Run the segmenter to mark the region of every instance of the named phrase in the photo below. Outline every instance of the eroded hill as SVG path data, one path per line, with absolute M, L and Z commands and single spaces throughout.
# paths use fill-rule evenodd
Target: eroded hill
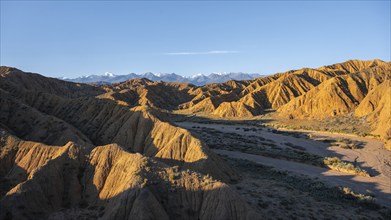
M 373 134 L 380 135 L 385 140 L 389 138 L 387 123 L 382 124 L 379 132 L 377 121 L 385 121 L 376 119 L 382 114 L 370 114 L 372 108 L 369 104 L 361 105 L 357 114 L 353 114 L 360 104 L 368 94 L 391 76 L 391 63 L 378 60 L 364 61 L 358 60 L 351 60 L 342 63 L 315 68 L 305 68 L 284 72 L 253 80 L 241 81 L 229 81 L 225 83 L 204 85 L 200 87 L 184 83 L 176 83 L 154 82 L 145 79 L 137 80 L 131 80 L 116 84 L 100 86 L 106 92 L 96 97 L 103 99 L 110 99 L 119 104 L 131 107 L 140 106 L 146 106 L 163 111 L 173 111 L 180 114 L 198 114 L 219 118 L 251 118 L 265 113 L 271 110 L 279 112 L 281 117 L 288 119 L 310 119 L 323 120 L 336 116 L 352 114 L 357 118 L 367 118 L 373 129 Z M 368 113 L 372 117 L 367 117 Z M 387 103 L 390 101 L 382 100 Z
M 26 73 L 13 68 L 2 67 L 0 83 L 0 118 L 1 138 L 0 144 L 1 154 L 1 219 L 12 217 L 19 219 L 50 218 L 94 218 L 98 216 L 107 219 L 132 219 L 136 216 L 146 219 L 174 218 L 197 219 L 226 218 L 239 219 L 253 219 L 254 211 L 241 201 L 238 195 L 220 180 L 226 182 L 235 181 L 240 177 L 202 142 L 185 129 L 174 126 L 152 106 L 146 103 L 131 106 L 118 103 L 119 99 L 108 99 L 106 88 L 70 83 L 44 77 L 36 74 Z M 157 104 L 164 99 L 158 97 L 152 101 L 159 107 L 165 107 Z M 151 90 L 162 93 L 160 86 L 153 85 Z M 175 89 L 180 89 L 180 85 L 170 84 Z M 92 208 L 99 205 L 99 211 Z M 137 89 L 144 90 L 135 85 Z
M 234 118 L 249 118 L 263 114 L 267 111 L 276 110 L 285 118 L 298 118 L 323 119 L 353 113 L 369 93 L 391 76 L 391 63 L 379 60 L 365 61 L 351 60 L 346 62 L 322 67 L 316 69 L 306 68 L 290 71 L 252 80 L 242 81 L 229 81 L 219 84 L 211 84 L 200 87 L 185 83 L 154 82 L 147 79 L 134 79 L 119 83 L 107 85 L 95 85 L 75 84 L 58 80 L 43 77 L 36 74 L 26 74 L 14 68 L 2 67 L 1 74 L 2 78 L 1 89 L 17 96 L 32 106 L 44 112 L 62 119 L 67 115 L 59 110 L 58 105 L 67 111 L 72 109 L 72 114 L 85 114 L 93 109 L 100 109 L 95 107 L 88 110 L 86 106 L 115 106 L 114 109 L 121 108 L 117 106 L 149 108 L 164 112 L 171 111 L 182 114 L 203 114 L 211 117 Z M 80 121 L 83 128 L 95 133 L 100 138 L 110 139 L 107 133 L 107 127 L 102 127 L 106 135 L 96 132 L 98 122 L 84 123 L 85 117 Z M 361 106 L 356 117 L 366 117 L 372 109 Z M 368 121 L 376 130 L 375 119 L 379 114 L 372 114 Z M 95 143 L 110 143 L 109 140 Z M 77 108 L 81 112 L 74 112 Z M 70 120 L 77 120 L 71 116 Z M 373 134 L 379 134 L 378 130 Z M 80 108 L 74 106 L 85 106 Z M 52 109 L 55 105 L 57 109 Z
M 280 73 L 254 80 L 238 81 L 231 80 L 224 83 L 199 86 L 183 83 L 154 82 L 146 79 L 135 79 L 108 85 L 91 85 L 66 82 L 7 67 L 0 67 L 0 163 L 1 209 L 0 218 L 34 219 L 38 218 L 61 219 L 77 218 L 134 219 L 136 215 L 140 219 L 259 219 L 259 214 L 249 207 L 228 184 L 239 180 L 240 176 L 202 141 L 186 129 L 177 127 L 169 119 L 170 114 L 200 115 L 214 118 L 237 119 L 250 119 L 270 111 L 276 111 L 283 120 L 308 119 L 322 120 L 346 115 L 368 121 L 372 129 L 372 133 L 387 141 L 390 137 L 390 87 L 391 63 L 378 60 L 368 61 L 351 60 L 343 63 L 313 69 L 307 68 Z
M 2 129 L 1 136 L 0 160 L 2 164 L 0 173 L 2 180 L 1 189 L 8 189 L 2 192 L 0 219 L 39 219 L 43 218 L 56 219 L 73 219 L 77 218 L 94 219 L 199 219 L 256 219 L 256 213 L 249 208 L 236 193 L 225 184 L 211 178 L 189 170 L 183 171 L 166 165 L 137 153 L 129 153 L 117 144 L 113 144 L 96 147 L 91 151 L 76 143 L 70 142 L 63 146 L 49 146 L 35 142 L 24 141 L 10 135 Z

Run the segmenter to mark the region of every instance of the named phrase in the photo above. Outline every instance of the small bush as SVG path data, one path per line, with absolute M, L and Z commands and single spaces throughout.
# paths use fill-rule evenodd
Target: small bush
M 341 189 L 342 193 L 349 197 L 357 199 L 357 200 L 360 204 L 364 205 L 369 208 L 374 209 L 379 209 L 380 207 L 381 206 L 377 203 L 375 198 L 373 197 L 375 196 L 361 194 L 359 193 L 355 193 L 351 188 L 347 187 L 343 187 L 339 189 Z
M 328 166 L 333 169 L 340 171 L 349 171 L 354 173 L 358 175 L 367 176 L 369 176 L 369 174 L 364 170 L 357 166 L 355 166 L 352 164 L 348 162 L 342 161 L 339 158 L 335 157 L 326 157 L 323 161 L 324 165 Z

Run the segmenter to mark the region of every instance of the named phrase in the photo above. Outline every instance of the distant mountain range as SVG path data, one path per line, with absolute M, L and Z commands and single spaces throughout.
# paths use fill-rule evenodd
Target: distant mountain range
M 125 75 L 117 75 L 107 72 L 102 75 L 94 75 L 84 76 L 76 78 L 70 78 L 62 77 L 58 79 L 60 79 L 72 82 L 87 83 L 108 84 L 112 83 L 116 83 L 125 81 L 129 79 L 142 78 L 146 78 L 153 81 L 178 82 L 185 82 L 193 84 L 199 86 L 212 83 L 221 83 L 225 82 L 229 80 L 249 80 L 257 78 L 264 76 L 259 74 L 254 73 L 250 74 L 251 73 L 212 73 L 208 75 L 198 74 L 193 76 L 187 77 L 182 76 L 174 73 L 153 73 L 149 72 L 144 74 L 138 74 L 132 73 Z

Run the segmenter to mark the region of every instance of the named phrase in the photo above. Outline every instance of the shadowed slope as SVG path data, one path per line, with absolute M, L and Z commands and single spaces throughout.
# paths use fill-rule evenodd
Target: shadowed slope
M 0 89 L 0 124 L 16 133 L 19 137 L 30 140 L 42 142 L 47 144 L 58 145 L 63 145 L 70 141 L 79 142 L 88 145 L 92 144 L 90 140 L 73 126 L 62 120 L 52 116 L 42 113 L 31 107 L 21 102 L 4 90 Z

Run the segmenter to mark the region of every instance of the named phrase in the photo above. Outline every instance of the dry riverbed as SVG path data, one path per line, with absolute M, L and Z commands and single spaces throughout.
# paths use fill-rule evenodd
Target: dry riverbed
M 208 124 L 189 122 L 176 122 L 177 125 L 188 129 L 205 141 L 216 153 L 234 159 L 244 159 L 251 162 L 272 167 L 276 170 L 286 171 L 295 175 L 304 175 L 308 177 L 316 179 L 329 186 L 348 187 L 354 192 L 373 197 L 376 202 L 389 207 L 391 206 L 390 195 L 391 197 L 391 172 L 390 167 L 391 153 L 383 148 L 381 141 L 374 139 L 360 137 L 352 135 L 334 134 L 325 132 L 311 131 L 301 131 L 277 130 L 264 127 L 259 127 L 243 125 Z M 372 177 L 359 176 L 319 167 L 317 164 L 318 158 L 335 157 L 358 166 L 367 171 Z

